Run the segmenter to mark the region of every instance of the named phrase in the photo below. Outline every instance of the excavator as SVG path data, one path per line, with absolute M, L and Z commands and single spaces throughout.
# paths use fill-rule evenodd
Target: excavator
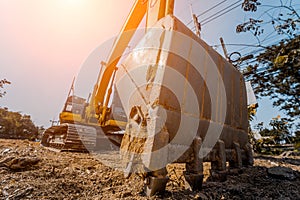
M 168 179 L 167 165 L 174 163 L 184 163 L 186 167 L 184 177 L 192 190 L 200 190 L 203 182 L 203 162 L 211 162 L 211 174 L 217 177 L 225 177 L 228 169 L 239 169 L 253 164 L 252 148 L 248 140 L 248 126 L 247 97 L 245 83 L 243 76 L 237 69 L 193 32 L 174 15 L 174 8 L 175 0 L 136 0 L 124 25 L 113 46 L 107 61 L 100 73 L 89 102 L 85 109 L 84 116 L 80 119 L 81 123 L 63 123 L 57 127 L 51 127 L 45 133 L 45 144 L 52 147 L 63 149 L 72 149 L 75 145 L 92 149 L 102 144 L 97 142 L 99 137 L 106 136 L 112 140 L 119 132 L 122 138 L 114 141 L 120 146 L 120 153 L 125 176 L 129 177 L 132 173 L 139 173 L 144 180 L 145 186 L 145 192 L 149 197 L 165 190 Z M 145 33 L 131 52 L 123 55 L 143 19 L 145 19 Z M 116 107 L 120 107 L 126 118 L 118 118 Z M 74 97 L 71 105 L 77 104 Z
M 94 111 L 92 107 L 93 98 L 90 99 L 91 93 L 87 99 L 75 95 L 74 85 L 75 79 L 74 78 L 65 103 L 63 107 L 62 111 L 59 115 L 59 121 L 60 125 L 52 126 L 44 131 L 41 141 L 41 145 L 53 151 L 68 151 L 81 152 L 96 151 L 96 144 L 101 148 L 97 150 L 110 150 L 117 149 L 120 145 L 123 134 L 122 130 L 124 130 L 126 125 L 126 117 L 123 112 L 118 113 L 118 120 L 112 119 L 106 123 L 106 126 L 100 127 Z M 113 108 L 119 108 L 120 104 L 116 104 L 118 96 L 114 96 Z M 117 115 L 115 114 L 115 119 Z

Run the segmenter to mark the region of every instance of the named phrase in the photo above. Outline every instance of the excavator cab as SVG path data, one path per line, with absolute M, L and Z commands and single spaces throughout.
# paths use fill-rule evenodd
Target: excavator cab
M 52 126 L 44 131 L 41 143 L 43 146 L 55 151 L 65 151 L 88 152 L 98 152 L 110 150 L 116 150 L 120 146 L 127 120 L 125 113 L 116 90 L 114 90 L 112 95 L 113 99 L 107 110 L 106 123 L 100 127 L 97 120 L 96 113 L 91 103 L 87 103 L 86 99 L 77 96 L 73 94 L 68 96 L 62 111 L 59 115 L 60 124 L 56 126 Z M 72 90 L 73 86 L 72 86 L 70 91 Z
M 74 123 L 76 122 L 81 124 L 85 116 L 85 111 L 88 104 L 85 99 L 74 95 L 75 96 L 69 96 L 66 101 L 62 111 L 59 116 L 60 122 L 61 123 Z

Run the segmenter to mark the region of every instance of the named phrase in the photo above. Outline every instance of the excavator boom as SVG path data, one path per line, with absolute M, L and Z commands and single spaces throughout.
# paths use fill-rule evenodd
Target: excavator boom
M 135 32 L 134 30 L 136 29 L 142 20 L 145 14 L 147 9 L 147 5 L 146 1 L 137 0 L 134 4 L 132 9 L 120 33 L 116 39 L 113 46 L 106 64 L 104 71 L 99 80 L 100 81 L 95 89 L 95 93 L 94 106 L 97 115 L 103 114 L 100 113 L 100 109 L 108 106 L 103 104 L 105 104 L 105 97 L 108 98 L 107 93 L 111 79 L 118 63 L 120 60 L 123 53 L 126 49 L 129 43 Z
M 141 0 L 136 0 L 126 21 L 118 36 L 115 41 L 107 62 L 106 67 L 95 89 L 94 106 L 95 111 L 99 118 L 99 122 L 101 125 L 105 121 L 108 103 L 111 93 L 109 85 L 119 62 L 128 45 L 142 20 L 146 16 L 146 27 L 150 28 L 160 19 L 166 16 L 166 15 L 173 14 L 174 4 L 174 0 L 158 0 L 153 3 L 153 1 Z

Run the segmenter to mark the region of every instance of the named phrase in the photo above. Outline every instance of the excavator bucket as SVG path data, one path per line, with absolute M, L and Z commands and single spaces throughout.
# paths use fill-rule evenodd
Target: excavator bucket
M 149 196 L 164 190 L 167 180 L 166 165 L 172 163 L 186 163 L 186 171 L 185 176 L 192 189 L 196 190 L 201 188 L 203 175 L 202 166 L 203 162 L 211 162 L 212 172 L 221 175 L 226 171 L 226 162 L 229 162 L 231 168 L 240 168 L 245 165 L 251 165 L 253 161 L 247 134 L 248 125 L 247 112 L 247 101 L 245 85 L 242 74 L 232 65 L 185 26 L 182 22 L 172 15 L 168 15 L 158 21 L 154 27 L 149 29 L 143 38 L 122 64 L 116 76 L 116 86 L 126 112 L 129 119 L 120 148 L 126 175 L 133 173 L 143 173 L 146 180 L 145 190 Z

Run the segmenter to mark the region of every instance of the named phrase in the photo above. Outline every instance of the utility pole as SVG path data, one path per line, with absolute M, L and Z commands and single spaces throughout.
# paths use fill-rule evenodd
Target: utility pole
M 192 6 L 191 2 L 190 4 L 190 9 L 191 13 L 195 28 L 196 28 L 196 34 L 200 39 L 201 37 L 201 25 L 198 20 L 197 16 L 193 13 Z
M 220 37 L 220 40 L 224 54 L 224 55 L 226 59 L 226 60 L 230 62 L 230 61 L 226 47 L 224 41 L 222 37 Z

